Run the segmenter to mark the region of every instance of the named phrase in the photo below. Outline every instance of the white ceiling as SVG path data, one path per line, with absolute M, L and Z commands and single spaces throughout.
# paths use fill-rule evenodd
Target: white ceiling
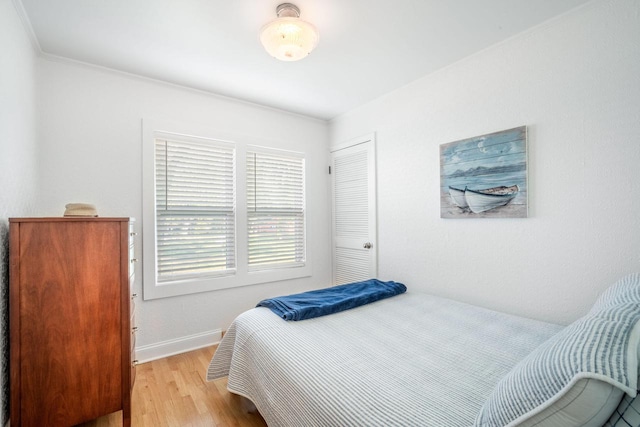
M 417 79 L 584 3 L 589 0 L 399 0 L 384 2 L 377 0 L 293 0 L 301 11 L 301 18 L 313 23 L 320 31 L 320 43 L 310 56 L 298 62 L 281 62 L 269 56 L 258 42 L 258 30 L 267 22 L 275 18 L 275 7 L 284 1 L 274 0 L 15 0 L 19 8 L 21 3 L 42 52 L 231 97 L 322 119 L 330 119 Z

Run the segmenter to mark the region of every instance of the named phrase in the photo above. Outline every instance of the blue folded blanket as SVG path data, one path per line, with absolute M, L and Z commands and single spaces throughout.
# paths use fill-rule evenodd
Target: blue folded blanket
M 394 296 L 405 292 L 407 288 L 403 284 L 391 281 L 385 282 L 375 279 L 342 285 L 296 294 L 266 299 L 258 303 L 256 307 L 267 307 L 284 319 L 297 321 L 317 317 L 342 311 Z

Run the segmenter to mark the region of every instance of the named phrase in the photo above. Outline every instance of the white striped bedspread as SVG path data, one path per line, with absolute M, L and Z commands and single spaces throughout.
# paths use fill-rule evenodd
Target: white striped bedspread
M 423 426 L 448 427 L 472 425 L 481 407 L 499 380 L 519 361 L 541 343 L 560 330 L 561 326 L 505 314 L 421 293 L 408 293 L 332 315 L 295 322 L 285 321 L 266 308 L 255 308 L 240 315 L 228 329 L 208 368 L 207 379 L 212 380 L 228 376 L 228 391 L 250 398 L 269 426 Z

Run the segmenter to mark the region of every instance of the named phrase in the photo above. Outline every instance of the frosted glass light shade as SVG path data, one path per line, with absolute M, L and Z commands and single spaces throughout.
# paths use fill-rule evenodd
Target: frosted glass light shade
M 260 35 L 260 39 L 267 52 L 274 57 L 280 60 L 287 61 L 295 61 L 305 57 L 317 46 L 319 39 L 319 35 L 317 29 L 311 24 L 294 17 L 281 17 L 265 25 L 261 30 Z

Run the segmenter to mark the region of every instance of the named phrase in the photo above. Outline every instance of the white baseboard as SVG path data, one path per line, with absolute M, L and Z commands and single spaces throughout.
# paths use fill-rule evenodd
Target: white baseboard
M 143 363 L 162 358 L 210 346 L 220 342 L 222 335 L 222 331 L 218 329 L 216 330 L 208 331 L 175 339 L 144 346 L 136 347 L 135 351 L 138 363 Z

